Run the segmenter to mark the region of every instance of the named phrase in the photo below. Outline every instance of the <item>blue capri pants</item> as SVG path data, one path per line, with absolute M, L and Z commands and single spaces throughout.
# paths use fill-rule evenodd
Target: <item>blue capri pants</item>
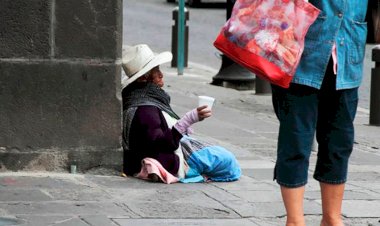
M 277 159 L 274 171 L 274 179 L 282 186 L 293 188 L 304 186 L 307 182 L 308 177 L 309 159 L 311 152 L 315 131 L 318 144 L 318 150 L 316 166 L 313 177 L 318 181 L 333 184 L 340 184 L 346 182 L 349 157 L 353 149 L 354 137 L 354 127 L 353 123 L 358 105 L 358 88 L 340 90 L 336 90 L 335 86 L 336 76 L 332 72 L 328 72 L 325 77 L 320 90 L 306 86 L 292 83 L 290 87 L 287 89 L 272 85 L 272 101 L 275 112 L 280 123 L 277 150 Z M 328 69 L 333 67 L 329 64 Z

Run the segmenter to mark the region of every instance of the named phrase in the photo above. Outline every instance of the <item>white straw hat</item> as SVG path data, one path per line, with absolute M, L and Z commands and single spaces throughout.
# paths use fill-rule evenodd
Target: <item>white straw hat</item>
M 161 64 L 169 62 L 172 60 L 172 52 L 164 52 L 157 54 L 153 53 L 153 51 L 145 44 L 141 44 L 133 46 L 126 46 L 123 48 L 123 52 L 122 65 L 125 75 L 122 75 L 122 90 L 128 85 L 146 73 L 153 68 Z

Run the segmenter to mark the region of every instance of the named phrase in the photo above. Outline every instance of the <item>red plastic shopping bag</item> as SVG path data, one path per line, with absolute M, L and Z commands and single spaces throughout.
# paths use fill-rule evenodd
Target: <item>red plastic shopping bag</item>
M 310 26 L 316 19 L 320 11 L 311 4 L 303 0 L 237 0 L 233 8 L 231 16 L 224 26 L 214 42 L 214 46 L 231 59 L 240 64 L 264 79 L 274 84 L 285 88 L 289 87 L 291 81 L 298 65 L 304 48 L 304 40 L 307 32 Z

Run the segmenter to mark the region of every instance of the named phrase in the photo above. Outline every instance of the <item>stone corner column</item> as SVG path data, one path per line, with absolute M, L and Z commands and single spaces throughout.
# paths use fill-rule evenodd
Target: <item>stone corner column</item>
M 0 170 L 38 170 L 57 171 L 68 170 L 71 163 L 76 162 L 80 171 L 86 171 L 100 166 L 120 169 L 122 163 L 121 130 L 122 119 L 120 89 L 120 80 L 121 70 L 120 63 L 122 44 L 122 0 L 1 0 L 0 15 L 0 73 Z

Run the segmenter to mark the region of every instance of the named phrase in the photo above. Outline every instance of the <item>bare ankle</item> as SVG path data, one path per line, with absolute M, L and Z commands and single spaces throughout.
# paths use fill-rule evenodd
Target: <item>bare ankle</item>
M 286 226 L 305 226 L 305 223 L 304 222 L 294 223 L 288 223 L 287 221 Z
M 305 218 L 295 219 L 289 219 L 288 217 L 286 224 L 286 226 L 304 226 L 306 225 L 304 219 Z
M 343 222 L 341 218 L 342 217 L 331 218 L 330 216 L 329 218 L 325 217 L 323 218 L 322 218 L 320 226 L 344 226 Z

